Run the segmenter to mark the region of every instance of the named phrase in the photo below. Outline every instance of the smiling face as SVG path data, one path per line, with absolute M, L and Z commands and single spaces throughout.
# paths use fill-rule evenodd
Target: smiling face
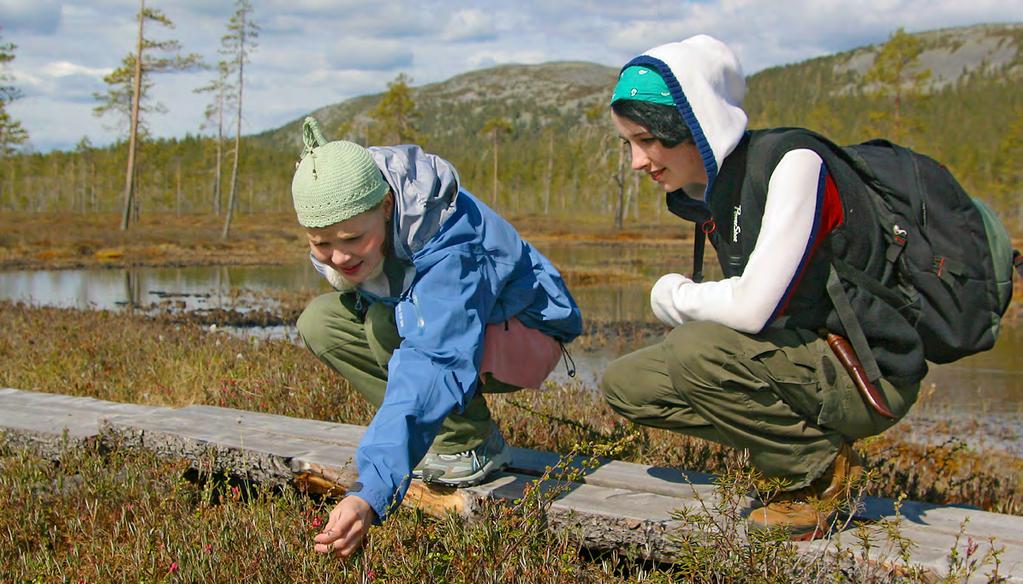
M 672 192 L 682 188 L 690 197 L 702 198 L 707 182 L 707 174 L 699 150 L 691 140 L 683 142 L 673 147 L 666 147 L 645 128 L 629 119 L 612 112 L 612 120 L 623 141 L 629 146 L 631 155 L 631 165 L 634 170 L 645 172 L 667 192 Z
M 319 261 L 337 270 L 347 280 L 353 284 L 359 284 L 378 271 L 384 260 L 389 222 L 393 208 L 393 196 L 389 192 L 379 206 L 344 221 L 320 228 L 307 228 L 306 232 L 312 254 Z

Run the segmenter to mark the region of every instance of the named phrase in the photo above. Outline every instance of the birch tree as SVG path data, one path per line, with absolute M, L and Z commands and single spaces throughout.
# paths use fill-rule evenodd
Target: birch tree
M 482 129 L 482 133 L 486 135 L 490 135 L 492 148 L 492 178 L 493 182 L 492 199 L 492 204 L 496 210 L 499 203 L 499 155 L 500 135 L 511 132 L 512 126 L 510 122 L 504 118 L 492 118 L 487 121 Z
M 140 142 L 146 134 L 143 114 L 167 112 L 161 103 L 151 103 L 148 98 L 153 85 L 151 74 L 189 70 L 202 65 L 201 57 L 195 54 L 182 55 L 180 42 L 176 40 L 154 40 L 146 36 L 146 23 L 173 29 L 174 23 L 159 9 L 145 7 L 145 0 L 140 0 L 137 18 L 136 49 L 122 59 L 122 65 L 103 78 L 108 87 L 106 93 L 94 93 L 94 97 L 99 103 L 94 109 L 94 115 L 99 116 L 112 113 L 127 119 L 128 133 L 128 148 L 124 192 L 124 203 L 121 230 L 127 230 L 132 219 L 138 220 L 138 203 L 135 191 L 137 182 L 136 174 L 137 164 L 136 157 Z
M 234 78 L 233 87 L 233 99 L 236 106 L 235 117 L 235 134 L 233 154 L 232 172 L 227 210 L 222 235 L 223 241 L 228 239 L 237 197 L 238 174 L 241 146 L 241 129 L 243 109 L 244 67 L 249 59 L 249 55 L 257 46 L 256 42 L 260 28 L 252 19 L 253 8 L 250 0 L 236 0 L 235 5 L 236 9 L 227 26 L 228 32 L 222 39 L 221 53 L 229 57 L 230 71 Z
M 544 184 L 543 207 L 543 213 L 545 216 L 550 214 L 551 191 L 552 190 L 554 163 L 554 128 L 548 128 L 547 135 L 548 141 L 546 170 Z

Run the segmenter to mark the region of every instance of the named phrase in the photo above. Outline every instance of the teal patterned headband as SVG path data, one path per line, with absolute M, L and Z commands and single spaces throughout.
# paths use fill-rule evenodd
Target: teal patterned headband
M 651 102 L 665 105 L 674 106 L 675 103 L 667 86 L 662 77 L 656 72 L 646 67 L 640 66 L 632 66 L 623 70 L 613 92 L 611 103 L 623 99 Z

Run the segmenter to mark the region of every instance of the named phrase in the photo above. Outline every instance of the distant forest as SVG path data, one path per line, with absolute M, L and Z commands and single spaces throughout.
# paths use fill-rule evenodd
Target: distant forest
M 589 86 L 580 88 L 565 105 L 531 100 L 538 93 L 525 86 L 516 95 L 454 94 L 457 79 L 416 89 L 404 75 L 394 80 L 384 94 L 360 97 L 320 111 L 329 137 L 351 139 L 365 144 L 415 141 L 457 165 L 464 186 L 504 212 L 515 215 L 541 214 L 567 218 L 606 218 L 610 225 L 649 222 L 662 215 L 663 200 L 653 183 L 628 170 L 628 162 L 608 118 L 606 101 L 615 70 L 585 63 Z M 883 135 L 946 163 L 970 193 L 993 205 L 1016 235 L 1023 234 L 1023 66 L 1018 50 L 1023 44 L 1023 26 L 1011 25 L 995 29 L 1000 43 L 1014 44 L 1018 52 L 1011 62 L 966 69 L 956 81 L 937 87 L 915 58 L 937 44 L 963 42 L 937 33 L 921 36 L 896 32 L 886 44 L 875 48 L 873 65 L 862 71 L 839 67 L 853 52 L 765 70 L 749 77 L 746 102 L 751 127 L 802 126 L 820 131 L 840 143 L 854 143 Z M 85 137 L 74 150 L 45 153 L 12 153 L 4 158 L 0 186 L 0 209 L 24 211 L 120 212 L 125 181 L 126 143 L 96 148 Z M 140 213 L 221 214 L 226 204 L 215 199 L 217 164 L 234 145 L 199 133 L 182 138 L 140 140 L 134 181 Z M 284 128 L 242 138 L 238 172 L 236 213 L 289 210 L 290 180 L 299 154 L 297 121 Z M 497 83 L 512 70 L 497 68 L 473 73 L 477 90 L 484 79 Z M 548 65 L 530 66 L 529 78 L 539 78 Z

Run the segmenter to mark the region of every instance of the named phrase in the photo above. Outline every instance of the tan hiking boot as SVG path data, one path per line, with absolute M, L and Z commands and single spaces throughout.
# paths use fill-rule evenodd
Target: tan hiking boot
M 848 497 L 852 486 L 862 473 L 862 462 L 850 444 L 843 444 L 835 459 L 822 476 L 805 488 L 780 493 L 765 505 L 752 511 L 747 519 L 749 530 L 762 531 L 774 528 L 780 528 L 787 532 L 792 540 L 810 540 L 826 534 L 838 510 Z

